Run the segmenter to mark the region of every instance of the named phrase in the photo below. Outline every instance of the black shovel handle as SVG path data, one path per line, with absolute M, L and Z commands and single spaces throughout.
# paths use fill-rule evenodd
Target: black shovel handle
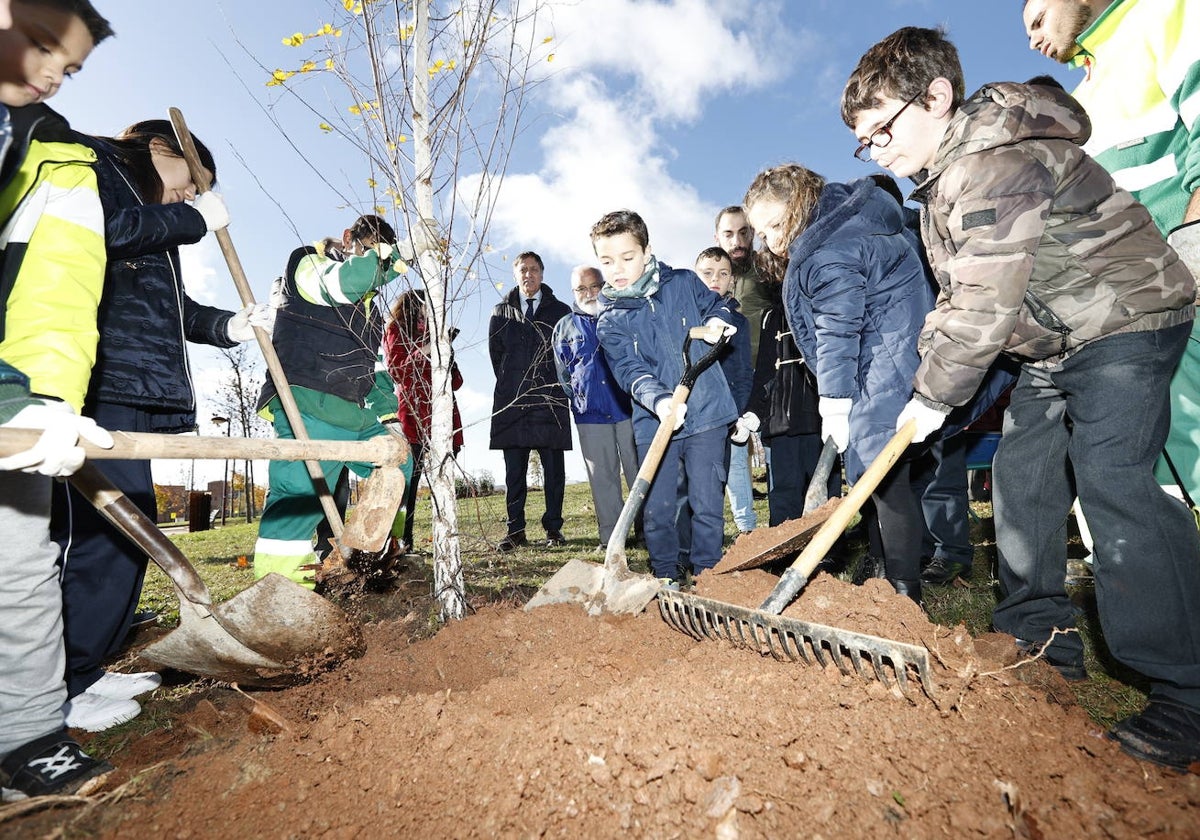
M 693 362 L 690 355 L 690 349 L 693 339 L 697 338 L 704 339 L 710 329 L 706 327 L 693 327 L 689 331 L 684 344 L 682 352 L 684 371 L 678 386 L 686 386 L 689 391 L 693 388 L 698 377 L 718 359 L 722 350 L 729 344 L 729 336 L 723 332 L 711 350 L 697 361 Z
M 828 488 L 833 466 L 838 454 L 836 446 L 830 437 L 825 442 L 806 493 L 802 514 L 806 515 L 814 511 L 829 500 Z

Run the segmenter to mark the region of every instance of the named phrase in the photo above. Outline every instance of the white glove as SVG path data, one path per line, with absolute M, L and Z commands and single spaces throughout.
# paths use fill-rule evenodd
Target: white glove
M 241 310 L 232 316 L 227 324 L 227 333 L 230 340 L 240 342 L 249 341 L 255 339 L 254 327 L 261 328 L 270 335 L 273 331 L 276 315 L 275 308 L 265 303 L 256 303 Z
M 746 412 L 736 421 L 734 430 L 731 436 L 731 441 L 736 444 L 743 444 L 747 442 L 751 433 L 757 431 L 760 426 L 759 418 L 751 412 Z
M 379 242 L 374 248 L 378 256 L 379 260 L 383 261 L 390 260 L 396 249 L 391 244 L 384 242 Z
M 671 416 L 671 397 L 663 397 L 655 404 L 655 412 L 663 423 L 667 423 Z M 673 430 L 677 430 L 681 428 L 684 423 L 687 410 L 687 403 L 680 403 L 675 407 L 674 416 L 674 425 Z
M 43 433 L 31 449 L 0 459 L 0 470 L 20 470 L 27 473 L 38 473 L 49 476 L 68 476 L 78 470 L 85 460 L 84 449 L 77 444 L 81 437 L 102 448 L 112 448 L 113 440 L 108 431 L 100 427 L 90 418 L 78 416 L 67 403 L 45 400 L 23 408 L 3 427 L 43 429 Z
M 831 439 L 836 447 L 839 453 L 844 453 L 849 444 L 849 415 L 852 404 L 852 398 L 834 398 L 820 397 L 818 408 L 822 419 L 821 436 L 823 441 Z
M 228 226 L 230 222 L 230 216 L 227 208 L 220 194 L 212 191 L 207 191 L 197 196 L 193 201 L 192 205 L 203 217 L 208 231 L 214 231 Z
M 707 320 L 704 325 L 707 331 L 703 339 L 707 343 L 714 344 L 719 340 L 722 335 L 731 336 L 738 332 L 736 327 L 716 317 L 712 317 Z
M 1196 279 L 1200 283 L 1200 221 L 1194 221 L 1180 226 L 1171 231 L 1167 238 L 1168 242 L 1177 253 Z
M 944 425 L 948 412 L 943 412 L 930 407 L 919 401 L 914 397 L 907 404 L 897 418 L 896 427 L 897 432 L 909 419 L 916 420 L 916 431 L 913 442 L 918 443 L 922 442 Z

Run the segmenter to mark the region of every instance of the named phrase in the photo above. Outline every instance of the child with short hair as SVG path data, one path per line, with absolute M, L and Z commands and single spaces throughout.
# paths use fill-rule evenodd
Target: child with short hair
M 716 566 L 722 552 L 725 477 L 728 466 L 727 431 L 738 417 L 730 388 L 719 365 L 699 375 L 688 403 L 671 410 L 671 396 L 684 371 L 681 352 L 691 327 L 709 327 L 706 342 L 715 343 L 722 334 L 735 335 L 728 306 L 689 269 L 673 269 L 653 256 L 645 223 L 634 211 L 622 210 L 606 214 L 591 229 L 590 236 L 606 282 L 601 294 L 604 305 L 597 324 L 598 339 L 618 382 L 634 399 L 634 433 L 640 461 L 644 459 L 660 423 L 673 423 L 675 433 L 661 461 L 646 498 L 644 512 L 645 538 L 654 574 L 671 588 L 679 588 L 679 537 L 676 520 L 679 481 L 685 480 L 692 513 L 690 561 L 694 575 Z M 693 361 L 704 355 L 704 349 L 692 347 Z
M 0 530 L 8 537 L 7 559 L 0 561 L 0 745 L 0 780 L 4 800 L 39 795 L 72 793 L 113 767 L 86 754 L 64 728 L 65 683 L 61 593 L 57 575 L 58 547 L 49 540 L 50 475 L 70 475 L 82 461 L 75 445 L 81 435 L 101 445 L 113 445 L 108 434 L 79 415 L 98 345 L 96 318 L 105 268 L 103 217 L 89 150 L 68 141 L 67 123 L 41 103 L 55 94 L 66 75 L 79 71 L 95 45 L 112 33 L 108 24 L 86 0 L 16 0 L 0 3 L 0 10 L 11 11 L 11 27 L 0 27 L 0 122 L 6 129 L 0 181 L 0 290 L 0 414 L 5 426 L 46 429 L 30 457 L 6 459 L 0 477 Z M 137 704 L 129 700 L 126 715 L 136 714 Z
M 1117 724 L 1109 734 L 1136 757 L 1181 770 L 1200 758 L 1200 563 L 1200 536 L 1188 511 L 1163 493 L 1151 471 L 1168 434 L 1168 381 L 1186 345 L 1194 316 L 1195 281 L 1158 232 L 1147 212 L 1080 148 L 1090 135 L 1090 122 L 1075 99 L 1049 87 L 995 82 L 964 99 L 963 72 L 954 46 L 940 30 L 907 27 L 878 42 L 862 56 L 842 95 L 842 118 L 860 140 L 856 157 L 873 159 L 899 177 L 914 177 L 924 245 L 940 288 L 936 308 L 925 321 L 911 399 L 896 424 L 915 418 L 920 439 L 941 427 L 950 408 L 970 400 L 992 360 L 1003 352 L 1022 361 L 993 466 L 993 499 L 1003 598 L 995 609 L 994 624 L 1030 653 L 1039 651 L 1068 678 L 1085 679 L 1082 641 L 1073 629 L 1076 611 L 1065 590 L 1067 519 L 1075 489 L 1093 527 L 1099 616 L 1106 643 L 1116 659 L 1150 678 L 1150 702 L 1144 711 Z
M 741 534 L 753 531 L 758 523 L 753 506 L 753 496 L 749 460 L 749 436 L 759 428 L 759 418 L 748 410 L 754 371 L 754 361 L 751 355 L 749 322 L 740 310 L 740 303 L 733 295 L 733 271 L 731 255 L 718 245 L 703 249 L 696 258 L 695 271 L 707 287 L 721 297 L 730 310 L 731 323 L 737 331 L 719 361 L 728 383 L 739 415 L 731 434 L 729 467 L 726 490 L 734 523 Z

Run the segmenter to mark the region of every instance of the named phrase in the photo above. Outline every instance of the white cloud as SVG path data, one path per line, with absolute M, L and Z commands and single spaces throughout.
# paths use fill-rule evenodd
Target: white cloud
M 560 34 L 555 62 L 565 69 L 629 78 L 638 98 L 648 100 L 637 104 L 667 119 L 694 119 L 701 108 L 703 98 L 717 93 L 756 88 L 786 74 L 789 68 L 787 31 L 781 20 L 781 2 L 731 2 L 727 0 L 609 0 L 556 7 L 555 30 Z
M 544 123 L 551 123 L 541 136 L 542 161 L 536 172 L 511 171 L 505 178 L 488 237 L 501 249 L 536 249 L 545 259 L 569 265 L 590 260 L 592 252 L 586 231 L 606 212 L 627 207 L 640 213 L 649 225 L 654 253 L 670 265 L 689 265 L 697 250 L 707 244 L 715 207 L 702 200 L 695 186 L 678 179 L 669 171 L 675 151 L 663 141 L 664 133 L 698 117 L 706 98 L 731 91 L 745 92 L 765 85 L 789 69 L 791 52 L 800 37 L 782 25 L 780 2 L 750 4 L 725 0 L 609 0 L 555 7 L 556 74 L 538 90 L 539 103 L 556 110 L 527 125 L 527 135 Z M 478 177 L 463 179 L 459 188 L 471 195 L 478 186 Z

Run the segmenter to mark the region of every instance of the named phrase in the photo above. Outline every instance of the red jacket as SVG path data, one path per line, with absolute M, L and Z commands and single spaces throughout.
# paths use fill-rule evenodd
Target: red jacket
M 404 434 L 409 443 L 427 447 L 431 422 L 431 361 L 419 348 L 427 340 L 424 335 L 414 340 L 403 335 L 396 321 L 391 321 L 386 328 L 383 341 L 384 358 L 390 374 L 396 384 L 396 394 L 399 403 L 398 414 Z M 456 399 L 453 403 L 453 448 L 456 453 L 463 445 L 462 424 Z M 459 389 L 464 382 L 456 363 L 451 364 L 451 383 L 453 391 Z

